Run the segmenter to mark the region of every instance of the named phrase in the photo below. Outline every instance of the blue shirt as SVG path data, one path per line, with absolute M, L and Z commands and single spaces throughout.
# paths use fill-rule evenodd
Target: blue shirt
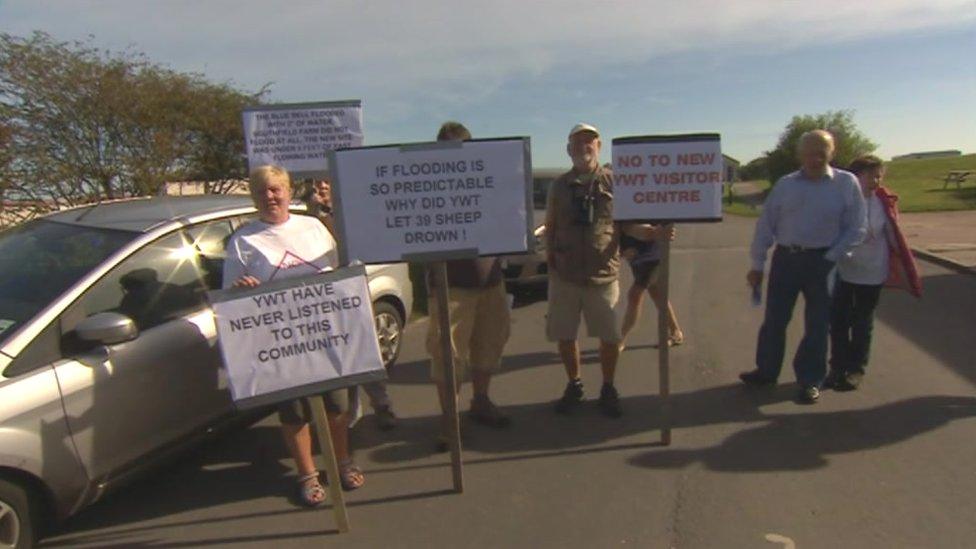
M 850 172 L 828 167 L 826 174 L 818 180 L 809 179 L 801 170 L 782 177 L 776 184 L 768 196 L 757 224 L 750 252 L 753 270 L 763 270 L 768 249 L 774 244 L 799 246 L 807 248 L 829 248 L 825 255 L 826 259 L 836 262 L 840 257 L 846 255 L 864 239 L 866 232 L 865 203 L 856 177 Z

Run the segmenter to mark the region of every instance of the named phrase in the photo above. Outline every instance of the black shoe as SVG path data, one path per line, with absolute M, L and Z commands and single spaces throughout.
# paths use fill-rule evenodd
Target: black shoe
M 512 424 L 510 418 L 505 414 L 486 396 L 476 396 L 472 399 L 470 408 L 469 415 L 473 420 L 484 425 L 498 429 L 509 427 Z
M 770 386 L 776 384 L 776 379 L 769 378 L 760 373 L 758 369 L 749 372 L 745 372 L 739 375 L 740 380 L 747 385 L 754 386 Z
M 379 429 L 383 431 L 388 431 L 394 429 L 397 423 L 397 418 L 391 407 L 389 405 L 377 407 L 375 410 L 376 422 Z
M 861 382 L 864 374 L 860 372 L 853 371 L 851 372 L 845 372 L 834 388 L 839 391 L 852 391 L 857 389 Z
M 798 395 L 798 402 L 802 404 L 815 404 L 819 399 L 820 395 L 820 391 L 818 387 L 814 385 L 801 386 Z
M 563 414 L 569 414 L 584 400 L 583 385 L 580 380 L 575 380 L 567 383 L 562 397 L 556 402 L 555 409 L 556 413 Z
M 618 393 L 614 386 L 606 383 L 602 387 L 598 403 L 600 410 L 607 416 L 613 418 L 618 418 L 622 416 L 622 411 Z
M 842 383 L 844 376 L 843 372 L 839 370 L 831 368 L 823 383 L 824 388 L 836 389 L 840 383 Z

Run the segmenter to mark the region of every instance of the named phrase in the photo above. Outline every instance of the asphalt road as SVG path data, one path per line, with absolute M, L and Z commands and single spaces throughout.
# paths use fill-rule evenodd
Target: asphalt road
M 976 279 L 923 263 L 926 296 L 920 302 L 903 293 L 885 292 L 878 313 L 872 362 L 862 390 L 851 393 L 826 392 L 815 407 L 794 404 L 793 374 L 788 365 L 777 389 L 749 390 L 738 384 L 736 374 L 751 367 L 761 312 L 750 306 L 744 279 L 752 220 L 730 217 L 723 224 L 681 226 L 673 256 L 672 295 L 687 341 L 672 352 L 673 444 L 660 447 L 655 317 L 649 308 L 621 361 L 618 380 L 626 415 L 618 420 L 603 418 L 591 403 L 575 417 L 555 416 L 551 406 L 566 382 L 553 347 L 543 337 L 545 301 L 517 304 L 502 373 L 493 381 L 493 395 L 513 416 L 514 426 L 502 433 L 464 422 L 466 493 L 453 495 L 447 455 L 432 453 L 437 423 L 435 394 L 426 381 L 423 341 L 427 321 L 412 323 L 390 389 L 402 422 L 391 434 L 378 433 L 368 416 L 353 435 L 358 460 L 367 473 L 367 486 L 348 495 L 352 533 L 336 534 L 331 510 L 304 511 L 292 503 L 292 466 L 285 457 L 273 417 L 213 441 L 195 453 L 113 495 L 72 520 L 45 545 L 84 547 L 314 547 L 329 544 L 350 547 L 793 547 L 967 547 L 976 544 L 976 397 Z M 585 340 L 587 396 L 595 397 L 600 385 L 593 340 Z M 790 354 L 798 340 L 802 319 L 800 308 L 791 327 Z

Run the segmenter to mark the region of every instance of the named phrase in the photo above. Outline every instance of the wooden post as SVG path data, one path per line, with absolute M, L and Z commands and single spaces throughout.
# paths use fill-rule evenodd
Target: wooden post
M 342 489 L 338 464 L 331 436 L 331 431 L 322 398 L 318 396 L 306 398 L 313 415 L 315 430 L 326 467 L 326 473 L 329 480 L 328 487 L 338 532 L 347 533 L 350 528 Z
M 658 335 L 659 375 L 659 388 L 661 403 L 661 443 L 665 445 L 671 445 L 671 413 L 670 390 L 670 365 L 669 361 L 670 351 L 669 339 L 670 335 L 669 326 L 669 285 L 670 255 L 671 241 L 666 237 L 657 241 L 661 244 L 661 258 L 657 283 L 662 296 L 663 306 L 658 308 Z M 673 225 L 669 223 L 661 226 L 665 235 L 669 232 Z
M 432 281 L 435 286 L 441 350 L 444 369 L 445 385 L 449 390 L 444 419 L 447 423 L 454 491 L 458 493 L 463 493 L 463 477 L 460 432 L 460 424 L 458 412 L 458 387 L 451 333 L 448 280 L 446 265 L 445 261 L 436 261 L 428 264 L 432 274 Z

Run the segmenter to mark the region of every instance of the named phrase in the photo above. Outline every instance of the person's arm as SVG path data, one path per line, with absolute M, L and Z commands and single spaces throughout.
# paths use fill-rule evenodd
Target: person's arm
M 666 225 L 656 225 L 644 223 L 622 223 L 622 232 L 627 235 L 642 241 L 651 241 L 661 239 L 666 236 L 669 240 L 674 240 L 675 230 L 673 223 L 670 226 L 665 235 L 665 229 Z
M 550 184 L 547 194 L 544 240 L 546 251 L 546 257 L 549 269 L 554 269 L 555 239 L 558 224 L 556 212 L 556 207 L 555 190 L 558 179 Z
M 776 225 L 775 221 L 778 213 L 778 205 L 783 191 L 782 178 L 773 188 L 766 200 L 756 225 L 754 235 L 750 249 L 751 267 L 752 271 L 763 272 L 768 250 L 775 242 Z
M 824 256 L 828 261 L 835 262 L 841 257 L 848 254 L 863 241 L 866 235 L 866 215 L 865 200 L 855 179 L 849 186 L 849 192 L 842 218 L 840 235 L 834 245 L 828 250 Z
M 254 277 L 247 274 L 246 267 L 241 255 L 239 248 L 239 242 L 237 238 L 232 237 L 228 243 L 226 256 L 223 263 L 222 284 L 222 288 L 226 289 L 232 287 L 252 287 L 256 286 L 261 282 Z

